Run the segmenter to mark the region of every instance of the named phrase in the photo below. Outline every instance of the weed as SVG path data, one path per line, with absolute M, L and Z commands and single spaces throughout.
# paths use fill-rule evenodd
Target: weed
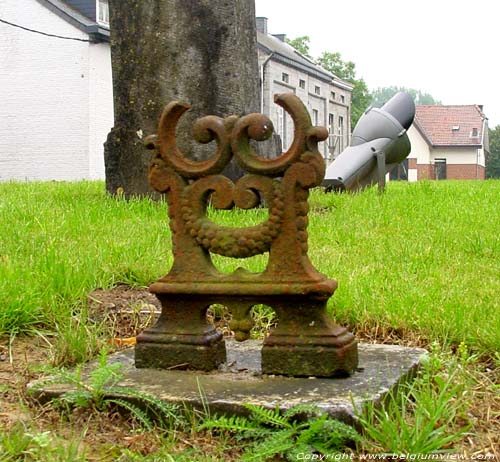
M 55 366 L 71 366 L 77 364 L 85 363 L 95 357 L 97 353 L 101 350 L 106 339 L 107 330 L 112 326 L 107 326 L 103 323 L 98 325 L 88 320 L 86 311 L 80 310 L 79 315 L 74 315 L 67 319 L 56 321 L 56 331 L 52 338 L 52 347 L 51 351 L 53 352 L 52 363 Z
M 19 424 L 10 430 L 0 433 L 0 459 L 3 462 L 85 462 L 85 454 L 81 449 L 79 440 L 64 441 L 52 435 L 50 431 L 40 432 L 29 432 L 23 425 Z
M 444 361 L 442 353 L 438 354 L 435 345 L 428 361 L 424 365 L 414 383 L 403 385 L 383 402 L 381 407 L 371 404 L 361 413 L 358 409 L 360 423 L 367 438 L 362 441 L 365 449 L 391 453 L 427 454 L 453 451 L 452 445 L 462 439 L 471 426 L 467 422 L 466 412 L 471 401 L 467 391 L 468 380 L 463 365 L 473 360 L 463 355 Z
M 168 404 L 150 394 L 133 389 L 117 386 L 123 378 L 121 371 L 123 365 L 119 363 L 107 363 L 107 350 L 103 349 L 99 357 L 99 364 L 89 372 L 88 376 L 84 377 L 81 365 L 76 367 L 74 371 L 59 370 L 53 377 L 38 384 L 37 388 L 59 383 L 63 383 L 72 387 L 72 389 L 63 393 L 56 402 L 67 413 L 76 407 L 94 410 L 100 412 L 107 412 L 113 405 L 126 412 L 144 428 L 151 431 L 154 427 L 168 430 L 185 424 L 179 406 Z
M 255 323 L 253 329 L 252 327 L 251 336 L 254 338 L 261 338 L 267 334 L 276 324 L 278 322 L 276 312 L 269 306 L 260 304 L 254 306 L 251 311 L 251 315 Z
M 269 409 L 246 403 L 245 407 L 250 411 L 250 417 L 230 416 L 218 416 L 206 418 L 203 423 L 199 426 L 199 430 L 216 430 L 223 433 L 228 432 L 234 435 L 239 442 L 244 445 L 243 461 L 262 461 L 267 460 L 271 457 L 281 456 L 289 460 L 297 460 L 298 454 L 309 453 L 330 454 L 344 449 L 346 445 L 358 440 L 359 436 L 353 428 L 337 420 L 332 419 L 326 414 L 311 406 L 299 406 L 281 414 L 278 408 L 274 409 Z

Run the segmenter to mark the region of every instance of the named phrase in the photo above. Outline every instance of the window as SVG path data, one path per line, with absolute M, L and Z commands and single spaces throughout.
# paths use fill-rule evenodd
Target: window
M 345 96 L 343 95 L 341 95 L 341 102 L 345 104 Z
M 98 0 L 98 22 L 104 24 L 109 25 L 109 7 L 108 0 Z
M 471 137 L 477 137 L 479 136 L 478 131 L 478 129 L 477 128 L 473 128 L 471 133 Z
M 315 86 L 315 93 L 316 95 L 320 95 L 321 94 L 321 90 L 319 86 Z
M 328 144 L 330 153 L 334 155 L 335 153 L 335 149 L 337 144 L 338 138 L 335 134 L 334 115 L 335 114 L 330 113 L 328 117 L 328 127 L 329 131 Z
M 286 122 L 287 124 L 286 117 L 286 113 L 282 107 L 277 107 L 276 112 L 277 110 L 277 119 L 276 134 L 280 136 L 283 150 L 284 149 L 286 149 L 287 145 Z
M 390 181 L 408 181 L 408 169 L 409 163 L 408 158 L 406 158 L 399 164 L 390 171 L 389 177 Z
M 289 74 L 285 73 L 282 73 L 282 81 L 286 83 L 289 83 Z
M 338 124 L 339 146 L 340 152 L 342 152 L 344 148 L 344 117 L 342 116 L 338 116 Z
M 301 89 L 305 89 L 305 84 L 306 84 L 305 80 L 301 79 L 299 81 L 299 86 Z
M 444 158 L 436 158 L 434 162 L 434 171 L 435 179 L 438 180 L 442 180 L 446 179 L 447 175 L 446 168 L 446 159 Z
M 312 112 L 313 116 L 313 125 L 317 126 L 319 122 L 319 114 L 318 110 L 314 109 L 313 110 Z
M 335 101 L 336 97 L 336 93 L 332 91 L 330 95 L 332 100 Z

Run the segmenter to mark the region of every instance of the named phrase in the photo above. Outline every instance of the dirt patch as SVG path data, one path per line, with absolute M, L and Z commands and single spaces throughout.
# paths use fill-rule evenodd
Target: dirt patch
M 142 331 L 155 323 L 161 312 L 161 304 L 155 295 L 146 288 L 137 288 L 124 285 L 120 285 L 110 289 L 97 289 L 88 294 L 87 301 L 90 319 L 99 323 L 104 322 L 116 338 L 126 339 L 135 337 Z M 407 329 L 396 329 L 389 327 L 371 326 L 346 326 L 355 334 L 359 341 L 367 343 L 374 343 L 395 344 L 404 346 L 425 348 L 429 346 L 429 340 Z M 233 336 L 229 326 L 231 314 L 227 308 L 221 305 L 212 305 L 207 312 L 207 321 L 213 324 L 226 336 Z M 255 327 L 252 331 L 253 337 L 264 337 L 276 325 L 276 321 L 270 312 L 253 312 Z
M 155 323 L 161 312 L 161 304 L 155 295 L 145 288 L 135 288 L 124 285 L 120 285 L 111 289 L 97 289 L 88 294 L 87 299 L 89 318 L 93 321 L 99 323 L 105 323 L 111 334 L 116 339 L 132 339 L 145 329 Z M 221 305 L 211 305 L 207 312 L 207 321 L 212 324 L 226 336 L 234 335 L 229 326 L 231 315 L 228 309 Z M 259 315 L 254 314 L 255 327 L 253 333 L 256 337 L 260 334 L 264 335 L 274 324 L 267 314 Z
M 26 399 L 26 386 L 29 381 L 40 377 L 40 368 L 49 364 L 49 349 L 45 341 L 40 336 L 35 338 L 5 339 L 0 343 L 0 428 L 7 430 L 17 423 L 22 424 L 29 421 L 32 417 L 24 403 Z
M 108 290 L 100 289 L 96 289 L 87 296 L 89 318 L 94 321 L 100 323 L 104 322 L 111 330 L 115 338 L 131 338 L 136 336 L 146 328 L 154 324 L 161 311 L 161 305 L 157 298 L 145 288 L 134 288 L 124 285 L 120 285 Z

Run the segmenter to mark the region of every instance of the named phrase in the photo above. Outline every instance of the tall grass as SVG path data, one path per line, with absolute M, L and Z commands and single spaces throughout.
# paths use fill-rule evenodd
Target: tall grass
M 339 288 L 328 304 L 333 314 L 342 323 L 367 327 L 376 325 L 396 329 L 409 329 L 430 340 L 438 339 L 457 344 L 462 341 L 483 353 L 500 349 L 500 214 L 499 209 L 500 181 L 444 182 L 389 183 L 385 194 L 380 195 L 373 189 L 352 195 L 325 194 L 318 190 L 311 194 L 310 235 L 310 258 L 320 271 L 338 280 Z M 97 287 L 110 287 L 120 282 L 145 286 L 166 272 L 171 263 L 170 240 L 165 204 L 142 200 L 127 201 L 106 196 L 102 182 L 55 183 L 0 183 L 0 333 L 25 332 L 35 327 L 51 329 L 59 323 L 69 322 L 73 313 L 81 313 L 87 292 Z M 218 221 L 243 226 L 260 221 L 265 217 L 265 211 L 214 212 Z M 240 265 L 257 272 L 265 266 L 266 256 L 252 258 L 247 262 L 216 258 L 216 264 L 226 272 Z
M 332 299 L 330 305 L 335 316 L 342 322 L 354 325 L 379 325 L 401 330 L 410 329 L 429 339 L 455 343 L 464 342 L 486 352 L 500 349 L 500 231 L 500 181 L 474 182 L 451 182 L 389 183 L 386 193 L 380 196 L 374 189 L 353 195 L 330 195 L 326 197 L 315 194 L 312 199 L 319 216 L 311 220 L 311 257 L 320 270 L 338 280 L 339 288 Z
M 31 330 L 34 326 L 52 327 L 67 320 L 84 305 L 86 293 L 96 287 L 110 287 L 120 282 L 136 285 L 146 285 L 164 271 L 169 264 L 170 235 L 166 224 L 165 206 L 146 200 L 126 201 L 105 196 L 103 182 L 80 182 L 76 183 L 0 183 L 0 333 Z

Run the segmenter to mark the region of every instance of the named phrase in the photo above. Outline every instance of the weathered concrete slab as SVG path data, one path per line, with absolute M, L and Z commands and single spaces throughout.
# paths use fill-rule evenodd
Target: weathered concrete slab
M 208 405 L 212 412 L 244 414 L 248 412 L 242 404 L 249 403 L 285 410 L 301 404 L 312 405 L 324 410 L 334 417 L 351 424 L 355 422 L 353 403 L 358 407 L 370 402 L 378 402 L 401 382 L 410 378 L 426 354 L 426 350 L 390 345 L 359 344 L 359 368 L 351 377 L 330 379 L 310 378 L 293 378 L 261 374 L 260 351 L 261 341 L 251 340 L 240 343 L 227 339 L 227 361 L 218 372 L 205 373 L 197 371 L 137 369 L 134 365 L 133 348 L 110 355 L 109 361 L 122 363 L 124 378 L 120 386 L 148 392 L 170 403 L 185 403 L 198 408 Z M 35 398 L 44 401 L 60 395 L 72 387 L 64 384 L 55 384 L 38 389 L 36 381 L 29 385 Z M 90 363 L 87 372 L 96 366 Z

